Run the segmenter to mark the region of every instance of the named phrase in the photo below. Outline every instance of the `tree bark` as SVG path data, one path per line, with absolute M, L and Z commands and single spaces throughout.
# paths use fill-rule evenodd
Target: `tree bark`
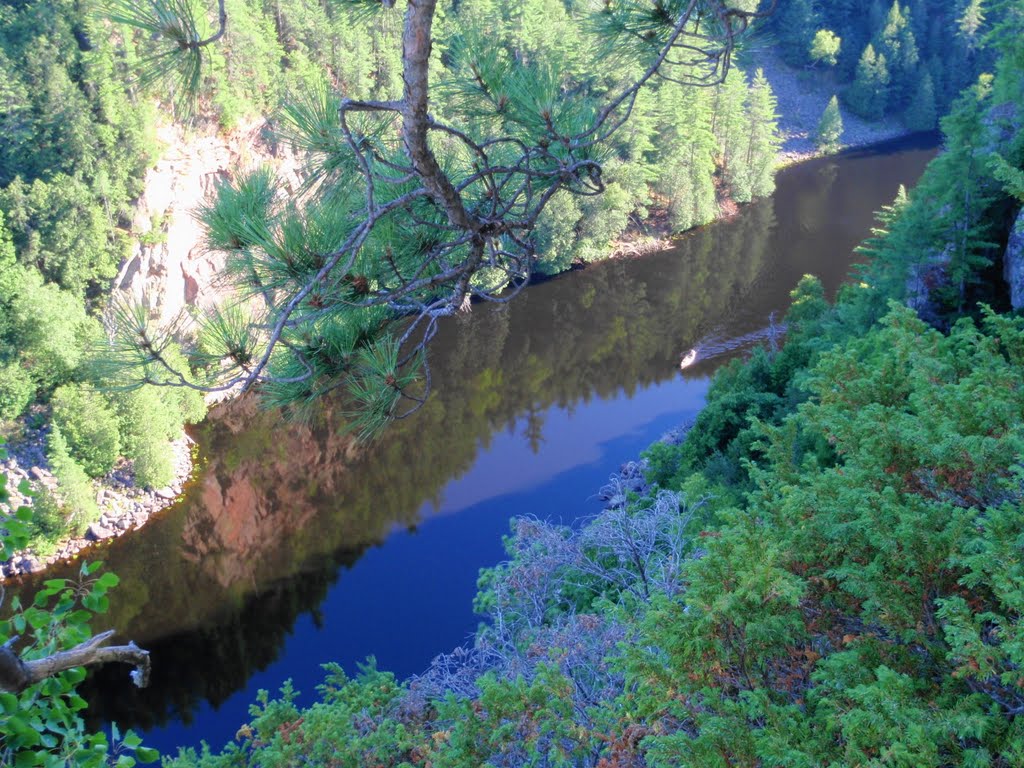
M 13 638 L 0 648 L 0 690 L 13 693 L 19 693 L 34 684 L 67 670 L 82 666 L 89 666 L 114 662 L 128 663 L 137 667 L 131 676 L 138 688 L 147 686 L 150 669 L 149 653 L 132 643 L 120 646 L 104 646 L 114 634 L 114 630 L 108 630 L 68 650 L 58 652 L 44 658 L 25 661 L 14 653 L 12 646 L 17 638 Z
M 429 60 L 432 47 L 432 24 L 437 0 L 409 0 L 405 16 L 403 36 L 403 98 L 401 110 L 403 119 L 402 136 L 404 145 L 417 175 L 430 195 L 446 212 L 450 223 L 467 231 L 477 231 L 477 223 L 465 208 L 460 195 L 439 165 L 429 145 Z

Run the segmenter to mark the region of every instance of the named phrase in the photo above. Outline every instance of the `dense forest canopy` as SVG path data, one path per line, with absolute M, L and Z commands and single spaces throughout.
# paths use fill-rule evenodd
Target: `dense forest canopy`
M 910 0 L 903 2 L 844 0 L 781 0 L 769 26 L 785 60 L 795 66 L 830 70 L 850 109 L 864 117 L 876 119 L 886 115 L 900 117 L 911 130 L 931 130 L 962 90 L 975 81 L 980 73 L 992 70 L 994 50 L 984 44 L 986 30 L 1002 12 L 999 3 L 985 3 L 980 0 Z

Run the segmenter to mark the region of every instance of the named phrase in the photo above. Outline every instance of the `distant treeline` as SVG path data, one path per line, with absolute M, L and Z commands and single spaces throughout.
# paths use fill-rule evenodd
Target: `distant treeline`
M 1002 4 L 975 0 L 870 0 L 780 0 L 768 26 L 785 60 L 794 66 L 831 71 L 849 109 L 868 119 L 897 115 L 913 130 L 929 130 L 937 127 L 938 117 L 946 113 L 957 95 L 993 64 L 994 54 L 985 44 L 986 35 L 1002 15 Z

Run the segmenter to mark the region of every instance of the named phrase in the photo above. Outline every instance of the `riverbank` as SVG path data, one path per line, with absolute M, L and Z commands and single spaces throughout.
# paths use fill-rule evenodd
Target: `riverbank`
M 766 50 L 758 58 L 758 65 L 763 71 L 776 98 L 779 130 L 783 141 L 778 158 L 779 168 L 829 154 L 816 146 L 814 136 L 823 113 L 831 97 L 839 93 L 841 86 L 833 82 L 829 74 L 818 71 L 795 69 L 785 64 L 773 50 Z M 908 135 L 912 133 L 894 117 L 875 122 L 865 120 L 848 111 L 840 100 L 843 129 L 838 150 L 867 146 Z
M 122 462 L 97 483 L 96 502 L 99 512 L 97 519 L 86 526 L 83 534 L 56 542 L 51 549 L 35 550 L 31 548 L 18 553 L 6 563 L 0 563 L 0 582 L 11 577 L 39 573 L 55 563 L 68 560 L 95 543 L 112 538 L 142 527 L 152 516 L 175 502 L 193 469 L 192 440 L 185 434 L 171 444 L 174 452 L 174 479 L 165 487 L 154 489 L 137 487 L 130 462 Z M 6 478 L 9 497 L 5 504 L 0 504 L 0 516 L 9 514 L 23 506 L 31 506 L 35 495 L 56 490 L 57 480 L 50 470 L 46 454 L 46 442 L 50 424 L 37 413 L 23 419 L 21 433 L 5 443 L 6 457 L 0 464 L 0 471 Z M 24 495 L 19 488 L 27 482 L 29 493 Z
M 768 81 L 775 97 L 779 133 L 782 140 L 775 164 L 778 170 L 816 158 L 835 154 L 850 149 L 865 147 L 908 136 L 912 134 L 899 120 L 892 118 L 876 121 L 868 121 L 852 113 L 840 102 L 843 130 L 839 146 L 832 152 L 824 151 L 815 144 L 814 137 L 821 117 L 831 97 L 837 94 L 841 87 L 820 71 L 796 69 L 787 65 L 773 50 L 765 50 L 758 56 L 758 64 Z M 612 244 L 610 258 L 637 257 L 671 247 L 673 238 L 686 233 L 674 232 L 668 227 L 668 217 L 654 209 L 651 216 L 639 224 L 634 224 Z M 727 196 L 720 196 L 718 217 L 714 221 L 733 218 L 740 210 L 740 206 Z

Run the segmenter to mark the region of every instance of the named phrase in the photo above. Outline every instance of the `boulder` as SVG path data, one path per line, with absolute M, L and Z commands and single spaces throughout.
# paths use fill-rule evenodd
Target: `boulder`
M 89 526 L 86 534 L 88 538 L 94 541 L 97 541 L 109 538 L 115 535 L 113 531 L 98 523 L 94 523 Z
M 16 562 L 16 566 L 21 573 L 31 574 L 32 573 L 41 571 L 45 566 L 41 560 L 33 556 L 25 556 Z
M 939 321 L 939 310 L 934 298 L 934 291 L 949 284 L 949 266 L 952 254 L 952 246 L 947 246 L 945 249 L 922 262 L 909 267 L 906 288 L 906 305 L 917 313 L 920 318 L 929 324 L 936 325 Z

